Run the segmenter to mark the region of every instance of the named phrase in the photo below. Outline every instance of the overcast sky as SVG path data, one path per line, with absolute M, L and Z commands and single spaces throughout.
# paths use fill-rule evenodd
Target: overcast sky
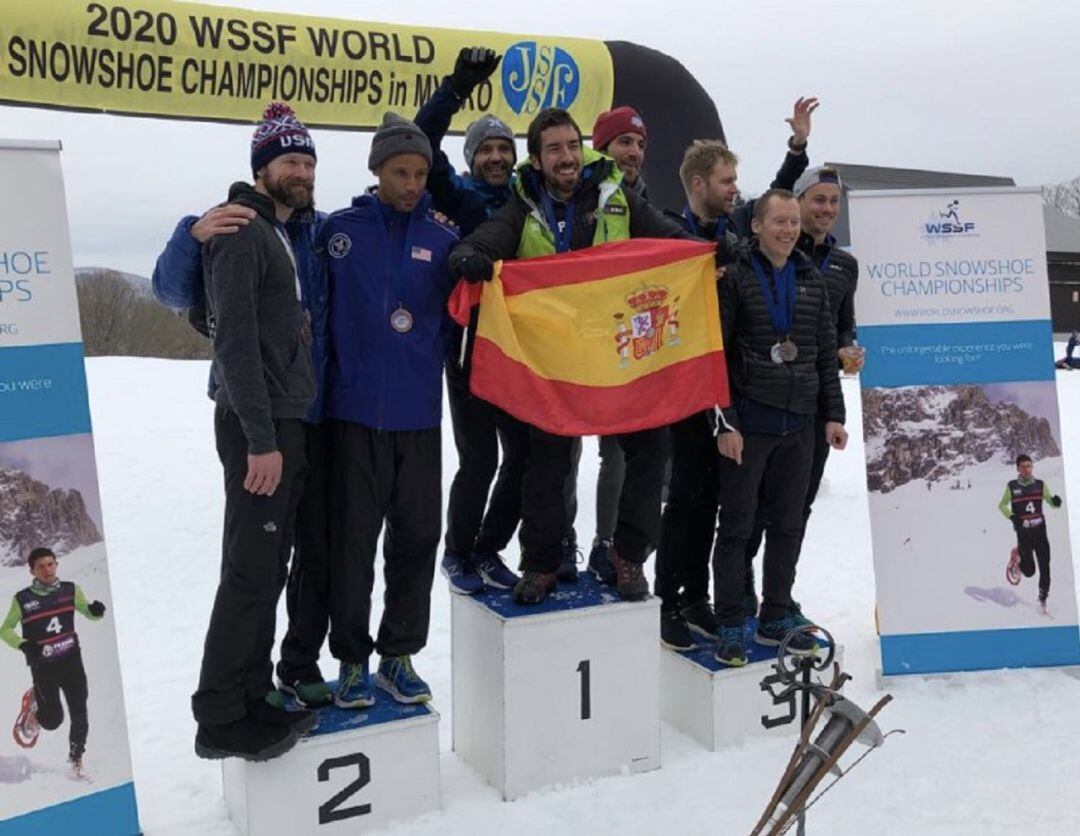
M 377 3 L 354 0 L 238 0 L 224 5 L 358 20 L 633 41 L 662 51 L 681 61 L 715 99 L 730 146 L 740 155 L 740 185 L 749 193 L 759 193 L 772 177 L 789 131 L 783 121 L 798 95 L 820 96 L 810 147 L 811 162 L 832 161 L 1010 176 L 1023 186 L 1057 182 L 1080 176 L 1080 3 L 1070 0 L 1047 2 L 843 2 L 824 0 L 794 3 L 743 0 L 711 3 L 629 0 L 586 3 L 551 0 L 536 2 L 399 0 Z M 250 127 L 80 114 L 0 106 L 0 138 L 61 139 L 76 266 L 105 266 L 147 275 L 180 213 L 200 212 L 223 198 L 230 181 L 248 176 Z M 320 160 L 316 200 L 323 209 L 339 208 L 371 181 L 364 167 L 370 141 L 367 134 L 316 131 Z M 460 163 L 460 140 L 447 140 L 450 159 Z M 84 15 L 84 5 L 72 1 L 73 14 Z

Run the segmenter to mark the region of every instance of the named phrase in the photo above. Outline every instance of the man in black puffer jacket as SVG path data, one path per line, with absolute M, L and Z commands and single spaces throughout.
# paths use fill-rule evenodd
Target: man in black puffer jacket
M 729 269 L 720 285 L 721 318 L 733 406 L 721 412 L 719 433 L 721 505 L 714 571 L 716 613 L 721 624 L 716 659 L 727 665 L 746 664 L 743 593 L 746 568 L 745 553 L 760 492 L 770 508 L 764 564 L 764 592 L 757 635 L 759 643 L 778 645 L 793 625 L 791 595 L 802 532 L 802 512 L 813 454 L 815 418 L 821 418 L 828 443 L 840 450 L 846 445 L 845 411 L 837 373 L 836 335 L 824 282 L 811 263 L 794 248 L 800 233 L 800 210 L 793 193 L 775 188 L 765 193 L 755 204 L 751 245 Z M 802 633 L 789 647 L 793 652 L 812 653 L 817 648 L 812 638 Z

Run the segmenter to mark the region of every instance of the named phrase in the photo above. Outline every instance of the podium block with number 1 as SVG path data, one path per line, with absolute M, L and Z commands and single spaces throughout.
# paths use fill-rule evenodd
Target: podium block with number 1
M 583 778 L 656 769 L 660 764 L 659 669 L 659 601 L 622 602 L 614 592 L 582 574 L 578 584 L 562 584 L 544 604 L 536 607 L 515 606 L 509 593 L 487 592 L 475 597 L 452 596 L 454 747 L 459 756 L 509 800 L 543 786 Z

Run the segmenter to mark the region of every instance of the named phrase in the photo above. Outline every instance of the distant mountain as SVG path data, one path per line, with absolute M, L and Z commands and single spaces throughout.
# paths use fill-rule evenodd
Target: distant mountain
M 75 271 L 76 283 L 81 284 L 93 281 L 100 276 L 109 274 L 120 277 L 131 284 L 140 296 L 153 298 L 151 279 L 144 276 L 101 267 L 77 267 Z
M 78 490 L 53 489 L 22 471 L 0 467 L 0 565 L 12 566 L 24 565 L 27 556 L 34 547 L 43 546 L 50 548 L 60 557 L 80 547 L 100 542 L 102 537 L 94 522 L 87 513 L 82 495 Z
M 979 386 L 927 386 L 901 389 L 865 389 L 862 395 L 866 447 L 868 490 L 886 493 L 916 479 L 937 482 L 959 474 L 970 466 L 994 459 L 1011 465 L 1019 453 L 1027 453 L 1037 460 L 1062 454 L 1047 419 L 1029 414 L 1014 403 L 992 402 Z

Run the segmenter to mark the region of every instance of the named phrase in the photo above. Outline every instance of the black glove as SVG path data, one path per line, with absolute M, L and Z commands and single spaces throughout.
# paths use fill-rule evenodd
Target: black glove
M 1059 495 L 1053 495 L 1050 501 L 1052 506 L 1056 508 L 1060 507 L 1063 501 Z
M 490 281 L 493 277 L 493 260 L 481 252 L 474 251 L 470 253 L 450 257 L 449 268 L 452 276 L 457 279 L 464 279 L 471 283 L 482 281 Z
M 43 654 L 39 645 L 35 642 L 24 640 L 19 646 L 19 650 L 25 655 L 27 665 L 32 665 L 41 659 Z
M 454 70 L 450 77 L 450 83 L 451 89 L 459 98 L 464 99 L 470 96 L 475 87 L 490 77 L 497 67 L 502 57 L 493 50 L 482 47 L 466 47 L 461 49 L 455 62 Z
M 1018 534 L 1022 529 L 1022 520 L 1018 515 L 1014 514 L 1010 516 L 1010 518 L 1014 529 Z
M 88 610 L 93 617 L 100 618 L 106 613 L 106 606 L 99 600 L 96 600 L 88 605 Z
M 735 262 L 737 258 L 737 248 L 729 242 L 726 235 L 722 235 L 716 242 L 715 263 L 717 268 L 725 267 Z

